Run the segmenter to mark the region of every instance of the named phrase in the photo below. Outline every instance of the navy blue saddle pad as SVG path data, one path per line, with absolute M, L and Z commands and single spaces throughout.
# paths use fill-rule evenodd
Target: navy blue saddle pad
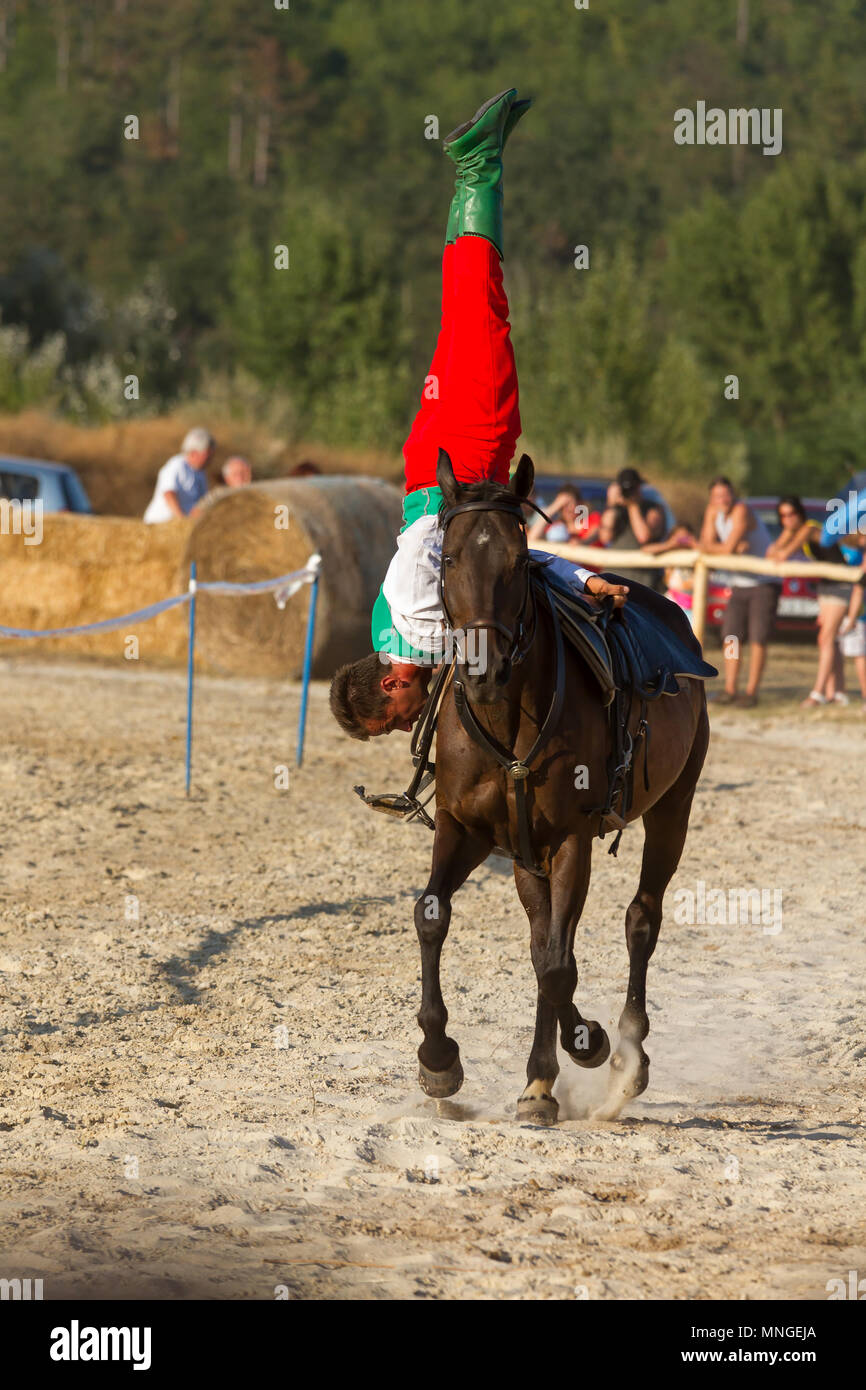
M 675 694 L 679 689 L 678 676 L 701 679 L 716 677 L 717 669 L 703 660 L 701 648 L 682 609 L 659 593 L 627 577 L 607 572 L 601 576 L 609 582 L 629 586 L 627 605 L 606 617 L 543 564 L 534 568 L 534 577 L 549 601 L 555 601 L 566 639 L 579 651 L 598 681 L 606 704 L 613 698 L 614 688 L 628 682 L 639 692 L 650 694 Z

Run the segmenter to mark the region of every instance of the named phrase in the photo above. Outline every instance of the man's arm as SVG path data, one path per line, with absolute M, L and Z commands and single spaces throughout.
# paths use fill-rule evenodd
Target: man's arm
M 167 490 L 162 495 L 164 501 L 174 516 L 182 518 L 184 514 L 179 502 L 178 495 L 174 490 Z
M 531 552 L 535 558 L 539 559 L 555 571 L 561 580 L 573 586 L 580 592 L 584 592 L 593 597 L 602 598 L 608 596 L 614 597 L 616 608 L 624 605 L 629 591 L 628 586 L 610 583 L 594 572 L 557 556 L 552 559 L 546 552 Z

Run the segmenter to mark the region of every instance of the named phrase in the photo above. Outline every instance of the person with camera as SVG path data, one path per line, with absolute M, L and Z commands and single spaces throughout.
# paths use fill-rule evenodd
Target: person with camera
M 655 501 L 643 495 L 644 480 L 635 468 L 627 467 L 620 470 L 608 489 L 607 498 L 608 508 L 622 508 L 625 514 L 625 524 L 617 527 L 615 536 L 609 543 L 609 548 L 626 551 L 642 549 L 654 554 L 665 545 L 666 518 L 662 507 Z M 642 584 L 661 592 L 664 588 L 663 570 L 654 568 L 640 569 L 629 568 L 629 577 Z

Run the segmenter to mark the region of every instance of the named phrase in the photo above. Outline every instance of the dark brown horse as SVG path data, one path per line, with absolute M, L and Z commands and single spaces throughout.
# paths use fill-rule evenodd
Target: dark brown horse
M 535 1035 L 527 1066 L 527 1084 L 517 1103 L 517 1118 L 552 1124 L 559 1109 L 551 1091 L 559 1071 L 556 1046 L 557 1024 L 563 1048 L 580 1067 L 599 1067 L 610 1054 L 609 1038 L 600 1023 L 582 1018 L 573 1000 L 578 976 L 572 945 L 589 886 L 593 840 L 600 830 L 598 808 L 607 787 L 611 724 L 597 685 L 576 653 L 566 650 L 563 710 L 524 784 L 535 873 L 515 862 L 516 889 L 530 922 L 532 958 L 538 985 Z M 461 669 L 463 687 L 478 725 L 518 759 L 527 758 L 548 715 L 555 662 L 555 633 L 552 615 L 539 604 L 530 615 L 529 558 L 519 501 L 530 495 L 534 466 L 523 456 L 508 491 L 490 483 L 464 487 L 456 483 L 449 459 L 441 454 L 438 478 L 449 517 L 443 537 L 442 593 L 452 628 L 483 628 L 488 643 L 484 670 Z M 422 959 L 420 1084 L 429 1096 L 453 1095 L 463 1082 L 458 1044 L 445 1033 L 448 1016 L 440 988 L 440 958 L 450 922 L 452 896 L 494 847 L 520 854 L 517 781 L 463 728 L 451 689 L 443 701 L 437 733 L 435 836 L 431 876 L 414 912 Z M 679 693 L 659 698 L 647 708 L 650 737 L 646 748 L 649 788 L 636 776 L 627 822 L 643 817 L 645 838 L 639 885 L 626 913 L 626 938 L 630 967 L 627 998 L 619 1023 L 620 1041 L 612 1061 L 611 1090 L 623 1097 L 640 1094 L 648 1084 L 646 974 L 661 926 L 663 896 L 683 851 L 694 791 L 707 751 L 709 729 L 703 681 L 684 679 Z M 514 660 L 521 636 L 530 629 L 520 661 Z M 636 736 L 639 710 L 633 710 L 630 729 Z

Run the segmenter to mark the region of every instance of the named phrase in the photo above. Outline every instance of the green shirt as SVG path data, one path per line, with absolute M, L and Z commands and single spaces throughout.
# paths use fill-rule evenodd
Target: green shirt
M 374 651 L 386 653 L 396 659 L 423 665 L 430 665 L 430 656 L 410 645 L 395 629 L 389 605 L 381 588 L 372 609 L 371 628 L 372 642 Z M 403 504 L 403 524 L 400 534 L 421 517 L 437 513 L 443 501 L 442 493 L 439 487 L 418 488 L 405 496 Z

